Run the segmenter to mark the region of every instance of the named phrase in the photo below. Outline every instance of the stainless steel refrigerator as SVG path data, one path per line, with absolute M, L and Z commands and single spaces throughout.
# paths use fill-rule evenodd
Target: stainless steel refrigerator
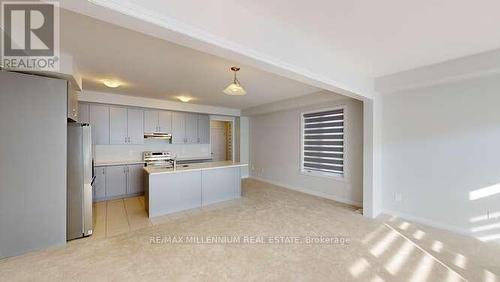
M 70 240 L 91 235 L 93 231 L 92 206 L 92 184 L 93 176 L 91 140 L 91 130 L 89 125 L 76 123 L 68 123 L 67 134 L 67 240 Z

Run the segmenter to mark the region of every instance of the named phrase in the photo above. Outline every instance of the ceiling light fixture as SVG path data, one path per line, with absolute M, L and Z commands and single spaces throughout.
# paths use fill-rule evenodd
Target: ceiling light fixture
M 232 83 L 226 87 L 223 91 L 225 94 L 235 96 L 242 96 L 247 94 L 247 93 L 243 87 L 241 85 L 237 78 L 237 72 L 241 69 L 238 67 L 231 67 L 231 71 L 235 72 L 234 73 L 234 76 L 233 83 Z
M 116 88 L 122 85 L 123 84 L 119 81 L 115 80 L 105 79 L 106 80 L 102 80 L 102 83 L 106 86 L 110 88 Z
M 194 99 L 192 97 L 184 96 L 178 96 L 177 99 L 178 99 L 182 102 L 186 103 Z

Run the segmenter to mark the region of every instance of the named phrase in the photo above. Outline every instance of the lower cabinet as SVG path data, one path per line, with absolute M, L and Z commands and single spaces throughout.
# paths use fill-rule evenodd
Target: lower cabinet
M 94 202 L 97 201 L 105 200 L 106 198 L 106 168 L 104 167 L 95 167 L 94 172 L 95 177 L 96 177 L 93 184 L 93 198 Z
M 223 201 L 232 200 L 241 196 L 241 184 L 240 167 L 229 167 L 225 168 L 206 170 L 202 170 L 202 206 L 204 206 Z
M 106 198 L 117 198 L 118 196 L 122 196 L 126 194 L 127 174 L 126 172 L 127 166 L 108 166 L 106 169 Z
M 140 194 L 144 192 L 144 187 L 143 180 L 144 176 L 143 169 L 144 165 L 140 164 L 138 165 L 129 165 L 127 168 L 127 193 L 128 195 L 133 194 Z
M 110 166 L 100 167 L 94 167 L 94 174 L 96 177 L 93 187 L 93 200 L 94 202 L 113 199 L 122 198 L 129 196 L 139 195 L 144 193 L 143 176 L 143 164 L 139 164 L 135 165 Z

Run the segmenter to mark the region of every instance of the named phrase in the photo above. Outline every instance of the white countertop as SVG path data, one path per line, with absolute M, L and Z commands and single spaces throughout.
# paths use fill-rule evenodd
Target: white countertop
M 111 161 L 96 161 L 94 164 L 95 167 L 110 166 L 131 165 L 138 164 L 142 164 L 146 163 L 142 160 L 115 160 Z M 177 161 L 189 161 L 204 160 L 208 160 L 212 158 L 210 157 L 187 157 L 183 158 L 177 158 Z
M 228 161 L 222 161 L 218 162 L 212 162 L 198 163 L 188 164 L 186 168 L 181 165 L 178 165 L 176 170 L 169 168 L 148 167 L 144 167 L 144 170 L 149 174 L 177 173 L 191 171 L 199 171 L 203 170 L 216 169 L 230 167 L 241 167 L 249 165 L 247 164 L 243 164 L 238 162 Z
M 122 160 L 120 161 L 98 161 L 94 163 L 94 167 L 109 166 L 130 165 L 138 164 L 142 164 L 146 163 L 142 160 Z

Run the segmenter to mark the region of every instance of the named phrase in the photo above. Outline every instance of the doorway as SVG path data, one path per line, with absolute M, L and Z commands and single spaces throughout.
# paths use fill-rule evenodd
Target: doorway
M 211 120 L 210 124 L 211 152 L 213 161 L 229 161 L 233 160 L 233 137 L 232 130 L 233 130 L 231 121 Z

